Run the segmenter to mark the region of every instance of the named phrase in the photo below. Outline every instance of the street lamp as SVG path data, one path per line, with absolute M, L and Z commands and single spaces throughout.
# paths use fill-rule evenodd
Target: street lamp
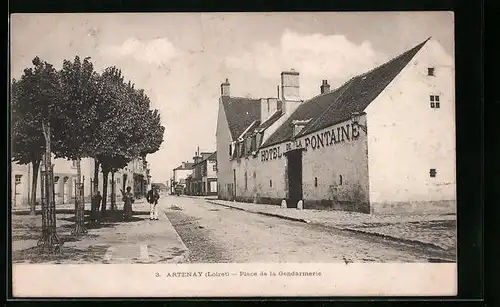
M 359 127 L 363 130 L 366 135 L 367 132 L 367 126 L 363 125 L 360 124 L 359 121 L 362 115 L 366 114 L 364 113 L 355 111 L 351 113 L 351 120 L 353 127 L 354 125 L 358 127 Z

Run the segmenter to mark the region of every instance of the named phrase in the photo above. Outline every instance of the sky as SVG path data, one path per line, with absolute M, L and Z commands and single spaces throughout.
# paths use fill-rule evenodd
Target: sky
M 72 60 L 75 56 L 90 57 L 98 73 L 110 66 L 121 68 L 125 79 L 135 83 L 136 88 L 143 88 L 152 101 L 152 108 L 159 109 L 165 130 L 164 141 L 159 151 L 148 156 L 153 182 L 166 182 L 172 177 L 172 170 L 183 161 L 191 161 L 197 147 L 204 153 L 216 150 L 215 136 L 221 83 L 228 77 L 231 87 L 231 95 L 242 97 L 276 97 L 281 71 L 294 69 L 300 73 L 300 95 L 303 100 L 319 95 L 320 80 L 327 79 L 333 89 L 357 74 L 363 73 L 417 45 L 429 37 L 435 40 L 450 59 L 454 59 L 454 17 L 452 12 L 309 12 L 305 13 L 152 13 L 130 14 L 121 13 L 105 14 L 11 14 L 11 78 L 18 78 L 36 55 L 60 69 L 64 59 Z

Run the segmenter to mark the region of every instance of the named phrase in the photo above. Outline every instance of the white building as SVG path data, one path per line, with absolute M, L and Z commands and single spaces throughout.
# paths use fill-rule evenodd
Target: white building
M 328 82 L 324 80 L 318 96 L 302 101 L 299 96 L 299 72 L 283 72 L 281 76 L 281 97 L 265 99 L 249 99 L 230 96 L 228 80 L 222 84 L 217 129 L 217 155 L 219 190 L 219 198 L 278 204 L 285 198 L 288 207 L 296 207 L 299 200 L 303 200 L 305 208 L 326 208 L 370 213 L 393 212 L 455 212 L 456 202 L 455 158 L 455 113 L 454 64 L 436 41 L 427 40 L 377 68 L 349 80 L 337 89 L 330 91 Z
M 63 204 L 73 204 L 76 196 L 76 161 L 52 158 L 52 162 L 54 166 L 54 194 L 56 205 Z M 148 180 L 148 173 L 147 162 L 139 158 L 133 160 L 123 169 L 115 173 L 114 179 L 115 187 L 115 193 L 120 195 L 119 189 L 124 189 L 128 186 L 132 187 L 136 197 L 141 197 L 147 190 Z M 13 207 L 27 207 L 29 203 L 30 193 L 32 188 L 33 168 L 31 164 L 25 165 L 20 165 L 16 163 L 11 163 L 12 171 L 11 196 Z M 82 179 L 84 186 L 84 195 L 85 201 L 89 202 L 93 191 L 94 169 L 94 160 L 90 158 L 81 159 L 81 169 Z M 42 183 L 40 170 L 44 170 L 43 163 L 37 175 L 37 188 L 35 201 L 40 203 Z M 111 173 L 108 176 L 108 199 L 111 200 L 112 195 L 112 182 Z M 99 183 L 99 191 L 103 192 L 103 175 L 100 170 L 98 179 Z M 120 201 L 120 196 L 116 201 Z
M 171 189 L 180 188 L 184 189 L 186 186 L 186 179 L 193 174 L 193 167 L 194 163 L 186 162 L 182 162 L 181 165 L 173 169 L 173 175 L 172 180 Z M 170 191 L 173 193 L 174 191 L 175 190 Z

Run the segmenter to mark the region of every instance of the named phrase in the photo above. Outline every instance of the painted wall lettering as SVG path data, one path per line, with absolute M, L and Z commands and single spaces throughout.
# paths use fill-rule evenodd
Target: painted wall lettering
M 309 136 L 298 139 L 292 142 L 284 143 L 268 149 L 261 149 L 260 152 L 261 162 L 272 160 L 281 159 L 284 153 L 297 148 L 302 148 L 306 150 L 310 147 L 314 150 L 318 148 L 324 148 L 322 147 L 332 146 L 341 142 L 356 140 L 360 135 L 357 125 L 346 124 L 340 127 L 335 127 L 330 130 L 316 133 Z
M 268 149 L 265 149 L 260 151 L 261 161 L 262 162 L 271 160 L 280 159 L 283 155 L 282 151 L 280 147 L 281 146 L 279 146 Z
M 345 124 L 345 125 L 340 127 L 334 128 L 328 131 L 323 132 L 314 134 L 305 138 L 304 141 L 306 151 L 308 147 L 311 147 L 313 150 L 317 148 L 322 148 L 327 146 L 331 146 L 338 143 L 352 140 L 356 140 L 359 136 L 359 131 L 356 125 Z
M 357 139 L 359 136 L 358 126 L 356 125 L 352 125 L 352 137 L 353 139 Z

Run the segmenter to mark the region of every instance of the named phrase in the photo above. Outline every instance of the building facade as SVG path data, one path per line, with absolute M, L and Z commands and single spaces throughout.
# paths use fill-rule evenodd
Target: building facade
M 110 173 L 108 176 L 108 183 L 107 196 L 109 201 L 118 194 L 120 189 L 124 190 L 128 186 L 132 187 L 136 197 L 140 198 L 145 195 L 149 182 L 149 170 L 145 158 L 138 158 L 133 160 L 123 169 L 116 172 L 113 179 Z M 76 161 L 52 158 L 54 178 L 54 196 L 56 205 L 67 204 L 74 204 L 77 191 L 77 176 Z M 31 164 L 21 165 L 11 162 L 12 176 L 12 185 L 11 198 L 13 207 L 27 207 L 30 201 L 33 176 L 33 168 Z M 91 158 L 85 158 L 80 161 L 84 199 L 88 203 L 93 193 L 94 171 L 94 160 Z M 41 199 L 45 197 L 45 193 L 42 191 L 44 183 L 41 173 L 45 170 L 43 162 L 37 175 L 37 188 L 35 202 L 41 203 Z M 98 176 L 98 187 L 99 191 L 103 192 L 103 175 L 100 170 Z M 115 188 L 113 192 L 113 185 Z
M 172 194 L 176 192 L 178 190 L 180 194 L 185 194 L 186 192 L 186 180 L 190 176 L 192 176 L 193 170 L 193 163 L 186 161 L 187 162 L 182 162 L 181 165 L 173 169 L 173 175 L 171 184 Z
M 298 202 L 302 200 L 304 208 L 321 208 L 373 213 L 422 212 L 455 212 L 456 202 L 455 158 L 455 129 L 454 66 L 440 45 L 432 40 L 427 40 L 392 60 L 364 74 L 354 77 L 335 90 L 331 90 L 326 79 L 320 86 L 319 95 L 304 101 L 300 99 L 299 72 L 291 71 L 281 73 L 281 96 L 276 98 L 254 99 L 230 97 L 228 80 L 222 84 L 217 127 L 217 156 L 219 189 L 218 198 L 263 203 L 279 204 L 285 199 L 288 207 L 297 207 Z
M 183 181 L 183 194 L 200 196 L 205 195 L 217 195 L 217 163 L 216 152 L 200 152 L 198 147 L 193 158 L 193 163 L 189 165 L 190 168 L 190 172 L 186 172 L 186 177 Z M 180 168 L 175 168 L 174 172 Z

